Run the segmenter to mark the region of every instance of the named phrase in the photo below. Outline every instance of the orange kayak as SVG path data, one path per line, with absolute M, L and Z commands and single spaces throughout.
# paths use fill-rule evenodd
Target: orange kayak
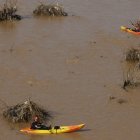
M 35 129 L 35 130 L 28 128 L 24 128 L 19 131 L 30 134 L 55 134 L 64 133 L 73 132 L 81 129 L 86 125 L 84 124 L 80 124 L 78 125 L 65 126 L 61 126 L 53 127 L 49 130 L 39 130 Z
M 140 32 L 137 32 L 133 30 L 130 28 L 124 27 L 126 26 L 121 26 L 121 30 L 135 35 L 140 35 Z

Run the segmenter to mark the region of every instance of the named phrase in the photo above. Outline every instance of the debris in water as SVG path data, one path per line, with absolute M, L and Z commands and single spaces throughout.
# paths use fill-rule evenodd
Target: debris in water
M 128 50 L 125 55 L 125 60 L 126 60 L 129 67 L 128 68 L 127 73 L 124 75 L 126 75 L 124 79 L 123 86 L 123 90 L 124 88 L 126 91 L 126 87 L 135 87 L 140 85 L 140 49 L 139 49 L 132 48 Z M 132 62 L 130 63 L 128 63 L 128 62 Z
M 123 89 L 126 89 L 127 86 L 131 86 L 132 84 L 133 83 L 129 80 L 125 80 L 123 84 Z
M 40 120 L 43 122 L 47 120 L 47 121 L 53 118 L 52 113 L 49 111 L 47 111 L 39 106 L 35 103 L 32 101 L 28 100 L 23 103 L 20 103 L 14 106 L 8 107 L 7 110 L 6 109 L 3 113 L 3 116 L 8 120 L 14 123 L 23 122 L 30 122 L 34 116 L 37 116 L 35 115 L 39 116 Z
M 129 49 L 126 53 L 125 57 L 126 61 L 135 62 L 140 60 L 140 50 L 138 49 L 130 48 L 132 49 Z
M 17 1 L 13 0 L 6 0 L 6 1 L 2 6 L 1 4 L 0 11 L 0 21 L 4 21 L 11 20 L 9 21 L 16 20 L 21 20 L 21 16 L 16 14 L 17 10 Z
M 133 29 L 131 30 L 138 32 L 140 32 L 140 21 L 138 20 L 135 22 L 130 21 L 132 26 L 133 26 Z
M 67 16 L 69 15 L 65 12 L 63 7 L 57 3 L 55 4 L 44 4 L 42 3 L 38 6 L 37 7 L 33 12 L 33 14 L 38 16 L 38 15 L 53 16 Z

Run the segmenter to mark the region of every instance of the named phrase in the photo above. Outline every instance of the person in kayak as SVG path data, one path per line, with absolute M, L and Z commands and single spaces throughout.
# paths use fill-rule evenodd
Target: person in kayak
M 46 130 L 50 130 L 51 128 L 51 126 L 47 127 L 47 126 L 43 124 L 39 121 L 39 117 L 37 116 L 35 116 L 34 121 L 32 123 L 30 128 L 33 129 Z
M 138 27 L 134 27 L 136 28 L 130 29 L 135 32 L 140 32 L 140 28 Z
M 139 22 L 135 23 L 134 23 L 131 21 L 130 21 L 133 27 L 134 28 L 128 28 L 128 29 L 133 31 L 136 32 L 140 32 L 140 23 Z

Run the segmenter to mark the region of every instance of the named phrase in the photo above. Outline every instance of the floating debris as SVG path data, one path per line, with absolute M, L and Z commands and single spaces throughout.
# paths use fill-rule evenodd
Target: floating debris
M 64 10 L 64 8 L 57 3 L 55 4 L 49 4 L 47 5 L 42 3 L 38 6 L 37 7 L 33 12 L 33 14 L 39 16 L 39 15 L 52 16 L 68 16 L 68 15 Z
M 6 0 L 6 1 L 2 6 L 1 4 L 0 13 L 0 21 L 3 21 L 12 20 L 10 21 L 15 20 L 21 20 L 21 16 L 16 14 L 17 10 L 17 3 L 16 5 L 17 1 L 11 0 Z
M 23 122 L 30 122 L 33 118 L 33 117 L 37 115 L 40 119 L 40 121 L 44 122 L 44 121 L 48 120 L 47 121 L 53 118 L 52 113 L 42 108 L 32 101 L 28 100 L 28 101 L 23 102 L 25 103 L 21 103 L 11 107 L 8 107 L 7 110 L 6 109 L 3 113 L 4 118 L 5 118 L 10 121 L 14 123 Z
M 127 89 L 125 88 L 132 85 L 132 84 L 130 80 L 125 80 L 123 84 L 123 89 Z
M 132 49 L 129 49 L 126 53 L 125 57 L 126 61 L 128 61 L 135 62 L 140 60 L 140 50 L 138 49 L 130 48 Z
M 126 73 L 124 77 L 123 85 L 122 88 L 126 90 L 126 87 L 131 87 L 131 88 L 140 86 L 140 63 L 139 62 L 134 65 L 132 66 L 134 67 L 129 67 L 129 69 Z
M 135 22 L 130 21 L 133 27 L 133 31 L 138 32 L 140 32 L 140 21 L 138 20 Z
M 123 74 L 124 79 L 122 88 L 126 90 L 126 86 L 127 87 L 135 86 L 134 77 L 134 69 L 132 72 L 132 68 L 129 68 L 129 69 L 125 75 L 127 76 L 124 76 Z
M 122 88 L 126 90 L 126 87 L 136 87 L 140 85 L 140 49 L 130 48 L 125 54 L 125 59 L 127 63 L 125 63 L 127 67 L 127 71 L 125 70 L 127 72 L 123 73 L 125 74 L 123 82 L 123 84 Z

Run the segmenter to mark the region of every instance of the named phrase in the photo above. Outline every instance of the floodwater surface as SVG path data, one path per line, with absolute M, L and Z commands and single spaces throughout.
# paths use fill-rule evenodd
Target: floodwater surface
M 140 104 L 139 100 L 140 98 L 139 90 L 138 88 L 130 90 L 127 92 L 122 89 L 123 79 L 123 69 L 124 51 L 131 47 L 138 47 L 140 43 L 139 38 L 120 31 L 120 26 L 123 25 L 130 26 L 130 20 L 134 21 L 139 18 L 140 8 L 139 9 L 140 1 L 136 0 L 105 0 L 101 1 L 97 0 L 86 0 L 82 1 L 78 0 L 63 0 L 59 1 L 70 15 L 71 16 L 65 17 L 38 18 L 32 16 L 32 12 L 38 3 L 38 0 L 18 0 L 19 13 L 24 16 L 24 19 L 20 21 L 8 22 L 0 23 L 0 99 L 4 101 L 10 106 L 24 101 L 30 98 L 35 102 L 56 113 L 56 116 L 52 123 L 55 125 L 70 125 L 74 124 L 85 123 L 86 125 L 83 131 L 68 134 L 52 135 L 45 135 L 41 136 L 33 135 L 26 135 L 19 132 L 19 129 L 23 127 L 21 124 L 15 126 L 8 123 L 0 116 L 0 133 L 0 139 L 9 140 L 43 140 L 47 139 L 52 140 L 122 140 L 139 140 L 140 136 L 139 129 L 140 131 L 140 110 L 139 112 Z M 1 114 L 4 106 L 3 103 L 0 103 Z M 121 99 L 126 101 L 122 104 L 118 103 Z M 116 98 L 110 100 L 110 96 Z

